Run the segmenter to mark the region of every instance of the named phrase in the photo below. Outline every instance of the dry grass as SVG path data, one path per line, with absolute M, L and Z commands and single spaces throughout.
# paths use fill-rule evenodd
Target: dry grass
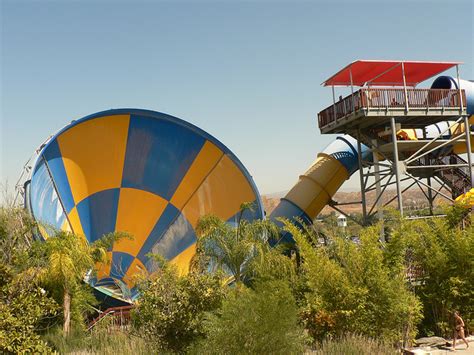
M 316 349 L 307 354 L 318 355 L 375 355 L 373 354 L 381 355 L 398 354 L 398 352 L 391 346 L 370 338 L 358 335 L 348 335 L 344 337 L 337 339 L 323 341 Z

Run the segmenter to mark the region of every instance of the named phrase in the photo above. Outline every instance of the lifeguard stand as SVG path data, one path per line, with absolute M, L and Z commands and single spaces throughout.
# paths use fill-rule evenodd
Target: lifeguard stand
M 358 60 L 345 67 L 321 84 L 332 87 L 333 104 L 318 114 L 318 123 L 322 134 L 342 133 L 351 135 L 358 140 L 359 172 L 361 192 L 361 200 L 353 203 L 361 203 L 364 223 L 378 212 L 381 219 L 382 208 L 397 199 L 400 213 L 404 213 L 402 193 L 417 185 L 428 200 L 431 216 L 433 212 L 433 201 L 439 195 L 451 201 L 457 196 L 469 190 L 472 186 L 471 132 L 468 117 L 465 92 L 462 88 L 459 72 L 459 62 L 393 61 Z M 418 84 L 454 67 L 456 68 L 456 79 L 449 77 L 438 78 L 430 88 L 417 88 Z M 397 195 L 383 204 L 381 198 L 388 186 L 396 185 Z M 373 151 L 373 161 L 363 161 L 361 157 L 361 144 L 367 145 Z M 336 101 L 335 87 L 350 87 L 351 94 Z M 376 190 L 376 198 L 372 206 L 367 205 L 366 192 Z M 461 150 L 467 151 L 467 162 L 456 153 Z M 337 203 L 333 200 L 330 205 L 338 211 L 342 212 Z

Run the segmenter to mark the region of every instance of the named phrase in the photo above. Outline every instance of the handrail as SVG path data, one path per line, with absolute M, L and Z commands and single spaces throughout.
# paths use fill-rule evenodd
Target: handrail
M 318 115 L 318 119 L 319 127 L 322 128 L 348 115 L 358 111 L 362 108 L 367 110 L 374 109 L 387 109 L 424 108 L 428 109 L 433 108 L 461 108 L 461 103 L 459 90 L 443 89 L 407 89 L 407 94 L 405 99 L 405 92 L 403 88 L 362 88 L 323 110 Z M 465 91 L 461 89 L 463 106 L 464 108 L 466 103 Z M 354 107 L 352 107 L 352 96 L 354 96 Z
M 435 170 L 434 174 L 447 184 L 451 190 L 453 198 L 454 198 L 464 193 L 469 190 L 471 185 L 470 178 L 467 167 L 455 167 L 448 169 Z M 452 154 L 448 156 L 440 157 L 430 156 L 428 163 L 430 165 L 438 165 L 441 167 L 448 164 L 457 165 L 467 164 L 467 162 L 459 156 L 455 154 Z M 425 161 L 421 159 L 418 159 L 412 162 L 415 165 L 421 166 L 426 165 Z
M 129 318 L 130 314 L 130 311 L 134 308 L 133 304 L 128 306 L 124 306 L 112 307 L 107 309 L 91 322 L 87 330 L 88 331 L 89 331 L 105 318 L 109 316 L 114 316 L 117 314 Z
M 456 197 L 468 191 L 471 185 L 469 172 L 467 167 L 458 167 L 451 169 L 446 169 L 435 172 L 436 175 L 438 176 L 446 183 L 450 186 L 454 197 Z M 467 164 L 467 162 L 456 154 L 452 154 L 452 155 L 440 158 L 436 158 L 435 160 L 438 160 L 438 163 L 447 164 Z

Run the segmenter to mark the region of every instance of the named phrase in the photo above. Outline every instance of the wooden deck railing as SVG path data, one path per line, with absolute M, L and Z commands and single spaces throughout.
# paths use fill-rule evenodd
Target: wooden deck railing
M 455 108 L 460 107 L 460 101 L 459 90 L 441 89 L 407 89 L 407 101 L 405 98 L 405 91 L 401 88 L 363 88 L 353 94 L 346 97 L 325 109 L 318 114 L 319 127 L 321 128 L 337 120 L 361 109 L 383 108 L 387 109 L 420 108 Z M 466 104 L 465 91 L 461 90 L 463 97 L 463 107 Z

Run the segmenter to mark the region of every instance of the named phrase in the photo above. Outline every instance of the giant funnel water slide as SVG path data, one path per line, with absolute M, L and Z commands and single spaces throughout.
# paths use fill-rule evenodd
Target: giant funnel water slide
M 134 280 L 136 274 L 153 272 L 158 267 L 148 253 L 158 253 L 173 263 L 183 272 L 187 272 L 191 259 L 195 252 L 196 235 L 195 228 L 199 217 L 210 213 L 233 224 L 242 203 L 255 201 L 255 209 L 244 213 L 243 218 L 248 220 L 261 219 L 264 215 L 258 191 L 250 175 L 234 154 L 219 141 L 204 131 L 180 119 L 158 112 L 133 109 L 121 109 L 96 113 L 71 123 L 54 136 L 42 149 L 34 166 L 31 181 L 26 190 L 26 203 L 34 219 L 40 222 L 40 237 L 46 240 L 54 228 L 73 232 L 93 242 L 105 234 L 117 231 L 129 232 L 134 240 L 122 239 L 108 252 L 110 262 L 101 265 L 96 275 L 88 281 L 100 292 L 99 296 L 109 296 L 130 301 L 137 296 Z
M 359 169 L 358 158 L 357 141 L 350 136 L 346 135 L 336 138 L 323 152 L 318 154 L 317 159 L 306 172 L 302 175 L 294 186 L 280 202 L 271 214 L 269 218 L 279 224 L 278 218 L 285 218 L 294 221 L 297 226 L 301 222 L 309 225 L 329 202 L 337 191 L 350 176 Z M 450 122 L 442 122 L 428 126 L 424 129 L 414 129 L 399 131 L 397 135 L 403 134 L 406 139 L 422 139 L 425 132 L 427 138 L 433 138 L 444 131 L 449 127 Z M 470 116 L 470 124 L 474 124 L 474 82 L 464 80 L 460 80 L 461 88 L 465 90 L 467 103 L 467 112 Z M 432 89 L 458 89 L 457 79 L 447 76 L 440 76 L 432 84 Z M 464 124 L 459 124 L 446 131 L 444 137 L 448 138 L 452 135 L 464 134 Z M 457 142 L 452 148 L 452 152 L 456 154 L 466 153 L 466 144 Z M 371 150 L 361 143 L 362 160 L 371 160 Z M 282 236 L 282 242 L 292 242 L 292 237 L 288 232 Z

